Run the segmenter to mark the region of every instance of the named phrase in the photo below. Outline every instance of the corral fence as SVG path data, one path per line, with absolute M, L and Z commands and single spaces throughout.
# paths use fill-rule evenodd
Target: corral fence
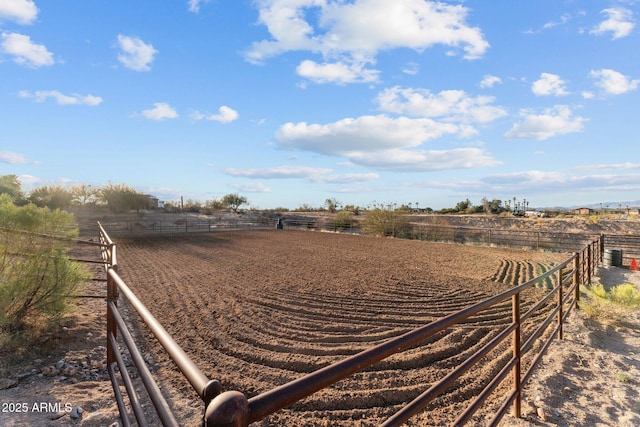
M 474 315 L 510 301 L 511 317 L 489 342 L 435 383 L 425 385 L 426 390 L 385 421 L 382 426 L 399 426 L 417 414 L 449 388 L 454 381 L 473 369 L 480 360 L 502 344 L 512 344 L 511 357 L 494 377 L 490 378 L 487 385 L 457 417 L 453 424 L 461 425 L 469 421 L 499 386 L 507 384 L 508 390 L 489 425 L 497 425 L 510 408 L 516 417 L 521 417 L 522 390 L 538 361 L 555 338 L 562 339 L 564 322 L 571 309 L 578 306 L 581 286 L 589 284 L 597 266 L 602 260 L 604 240 L 600 237 L 590 242 L 563 262 L 541 275 L 506 291 L 349 357 L 258 395 L 248 398 L 241 392 L 233 390 L 223 391 L 219 381 L 208 379 L 176 343 L 118 275 L 117 246 L 99 223 L 100 240 L 107 276 L 107 353 L 108 368 L 123 426 L 130 425 L 129 414 L 130 410 L 139 425 L 147 425 L 140 398 L 133 385 L 120 351 L 119 338 L 129 351 L 151 401 L 163 425 L 179 425 L 145 363 L 118 309 L 119 296 L 128 301 L 167 352 L 203 402 L 203 425 L 215 427 L 228 426 L 247 426 L 293 404 L 314 393 L 393 355 L 408 349 L 440 332 L 459 324 Z M 535 287 L 546 289 L 542 297 L 531 305 L 521 306 L 521 297 L 524 292 Z M 129 402 L 126 404 L 116 370 L 116 365 Z
M 226 230 L 247 229 L 255 229 L 274 228 L 278 220 L 267 217 L 244 218 L 240 217 L 236 218 L 212 218 L 208 219 L 183 217 L 175 219 L 134 219 L 101 221 L 104 228 L 108 229 L 112 236 L 140 235 L 144 234 L 183 233 L 209 232 Z

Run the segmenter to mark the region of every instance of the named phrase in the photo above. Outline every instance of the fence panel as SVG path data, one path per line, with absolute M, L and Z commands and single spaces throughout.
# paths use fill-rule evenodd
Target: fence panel
M 495 426 L 511 407 L 515 416 L 520 417 L 522 389 L 542 355 L 553 339 L 562 338 L 562 324 L 571 309 L 578 305 L 579 287 L 588 283 L 602 257 L 603 238 L 599 238 L 588 243 L 579 251 L 562 263 L 541 275 L 504 292 L 451 314 L 340 361 L 249 399 L 239 391 L 224 391 L 217 380 L 209 380 L 174 341 L 119 276 L 117 272 L 117 247 L 99 223 L 103 257 L 108 275 L 108 289 L 107 346 L 109 371 L 123 424 L 128 425 L 127 410 L 116 375 L 117 366 L 129 400 L 129 405 L 140 425 L 146 425 L 139 398 L 123 363 L 119 348 L 118 337 L 129 350 L 151 400 L 161 420 L 167 425 L 177 425 L 175 418 L 148 370 L 118 310 L 118 300 L 128 301 L 174 361 L 203 402 L 204 426 L 247 426 L 316 392 L 393 355 L 403 351 L 450 327 L 467 322 L 473 317 L 500 304 L 510 303 L 513 317 L 497 329 L 491 340 L 442 378 L 429 386 L 426 390 L 384 422 L 383 426 L 399 426 L 421 411 L 458 379 L 474 369 L 477 364 L 499 346 L 512 345 L 512 356 L 492 378 L 487 378 L 487 385 L 458 416 L 454 424 L 462 424 L 470 420 L 491 394 L 511 375 L 510 390 L 490 424 Z M 472 234 L 465 231 L 464 240 L 486 244 L 507 241 L 501 231 L 475 229 Z M 545 288 L 550 281 L 552 286 L 539 301 L 522 313 L 521 293 L 536 287 Z M 539 234 L 521 233 L 515 237 L 516 245 L 544 247 L 545 241 Z M 457 228 L 440 228 L 441 238 L 456 238 Z

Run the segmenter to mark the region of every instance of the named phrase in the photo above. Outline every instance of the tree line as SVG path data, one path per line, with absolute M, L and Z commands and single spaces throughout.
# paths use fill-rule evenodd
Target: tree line
M 23 206 L 31 203 L 38 207 L 47 207 L 53 210 L 58 209 L 65 209 L 75 206 L 105 206 L 114 213 L 125 213 L 133 210 L 137 211 L 157 207 L 157 199 L 150 195 L 139 192 L 127 185 L 110 183 L 101 187 L 95 187 L 85 184 L 74 185 L 68 188 L 62 185 L 39 186 L 26 193 L 22 189 L 21 185 L 16 175 L 2 175 L 0 179 L 0 194 L 7 194 L 17 206 Z M 191 212 L 206 213 L 217 210 L 230 209 L 237 213 L 241 207 L 248 202 L 246 198 L 236 193 L 226 195 L 220 199 L 212 199 L 203 203 L 190 200 L 185 203 L 168 202 L 163 207 L 168 211 Z

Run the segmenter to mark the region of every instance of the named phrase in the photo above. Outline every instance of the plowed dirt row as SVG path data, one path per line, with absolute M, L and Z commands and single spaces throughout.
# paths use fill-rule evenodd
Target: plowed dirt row
M 220 380 L 225 390 L 236 389 L 251 397 L 465 307 L 523 281 L 567 258 L 566 254 L 516 251 L 312 232 L 274 230 L 173 236 L 150 236 L 118 240 L 120 275 L 208 377 Z M 495 336 L 511 318 L 510 304 L 504 304 L 470 319 L 464 324 L 434 336 L 418 346 L 386 360 L 264 420 L 260 425 L 350 426 L 379 424 Z M 499 363 L 509 357 L 510 351 L 505 345 L 480 363 L 474 375 L 463 377 L 425 412 L 415 417 L 409 425 L 442 425 L 451 422 L 485 384 L 484 378 L 500 369 Z M 154 340 L 148 342 L 159 376 L 166 382 L 172 401 L 191 398 L 194 406 L 203 406 L 188 384 L 179 376 Z M 179 416 L 184 425 L 197 425 L 199 415 L 191 412 Z M 532 301 L 534 291 L 525 300 Z

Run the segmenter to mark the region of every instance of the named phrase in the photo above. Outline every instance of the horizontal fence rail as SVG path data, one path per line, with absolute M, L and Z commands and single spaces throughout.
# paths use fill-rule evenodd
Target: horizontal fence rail
M 120 346 L 128 349 L 157 414 L 164 425 L 177 425 L 175 417 L 151 375 L 118 309 L 118 299 L 124 299 L 132 306 L 173 360 L 203 402 L 203 425 L 214 427 L 229 426 L 242 427 L 258 421 L 314 393 L 393 355 L 408 349 L 442 331 L 465 322 L 472 316 L 501 304 L 510 303 L 512 315 L 485 345 L 435 383 L 425 385 L 426 390 L 383 422 L 383 426 L 399 426 L 423 410 L 463 375 L 473 370 L 481 360 L 501 345 L 512 345 L 511 357 L 493 377 L 488 379 L 487 385 L 458 416 L 454 424 L 459 425 L 469 421 L 489 397 L 510 378 L 507 395 L 489 425 L 496 425 L 511 408 L 516 418 L 521 416 L 522 389 L 536 365 L 554 338 L 562 338 L 564 321 L 572 309 L 579 305 L 580 286 L 589 284 L 597 266 L 602 260 L 604 237 L 599 237 L 589 242 L 572 256 L 552 269 L 535 278 L 494 296 L 342 360 L 251 398 L 236 390 L 223 391 L 219 380 L 209 380 L 176 343 L 118 275 L 117 247 L 99 222 L 100 241 L 105 268 L 107 272 L 107 356 L 108 368 L 123 426 L 129 426 L 128 406 L 139 425 L 147 425 L 140 400 L 122 358 Z M 543 296 L 530 307 L 521 305 L 522 293 L 533 288 L 544 289 Z M 128 396 L 129 404 L 125 404 L 122 386 Z M 116 367 L 119 371 L 122 387 L 118 381 Z

